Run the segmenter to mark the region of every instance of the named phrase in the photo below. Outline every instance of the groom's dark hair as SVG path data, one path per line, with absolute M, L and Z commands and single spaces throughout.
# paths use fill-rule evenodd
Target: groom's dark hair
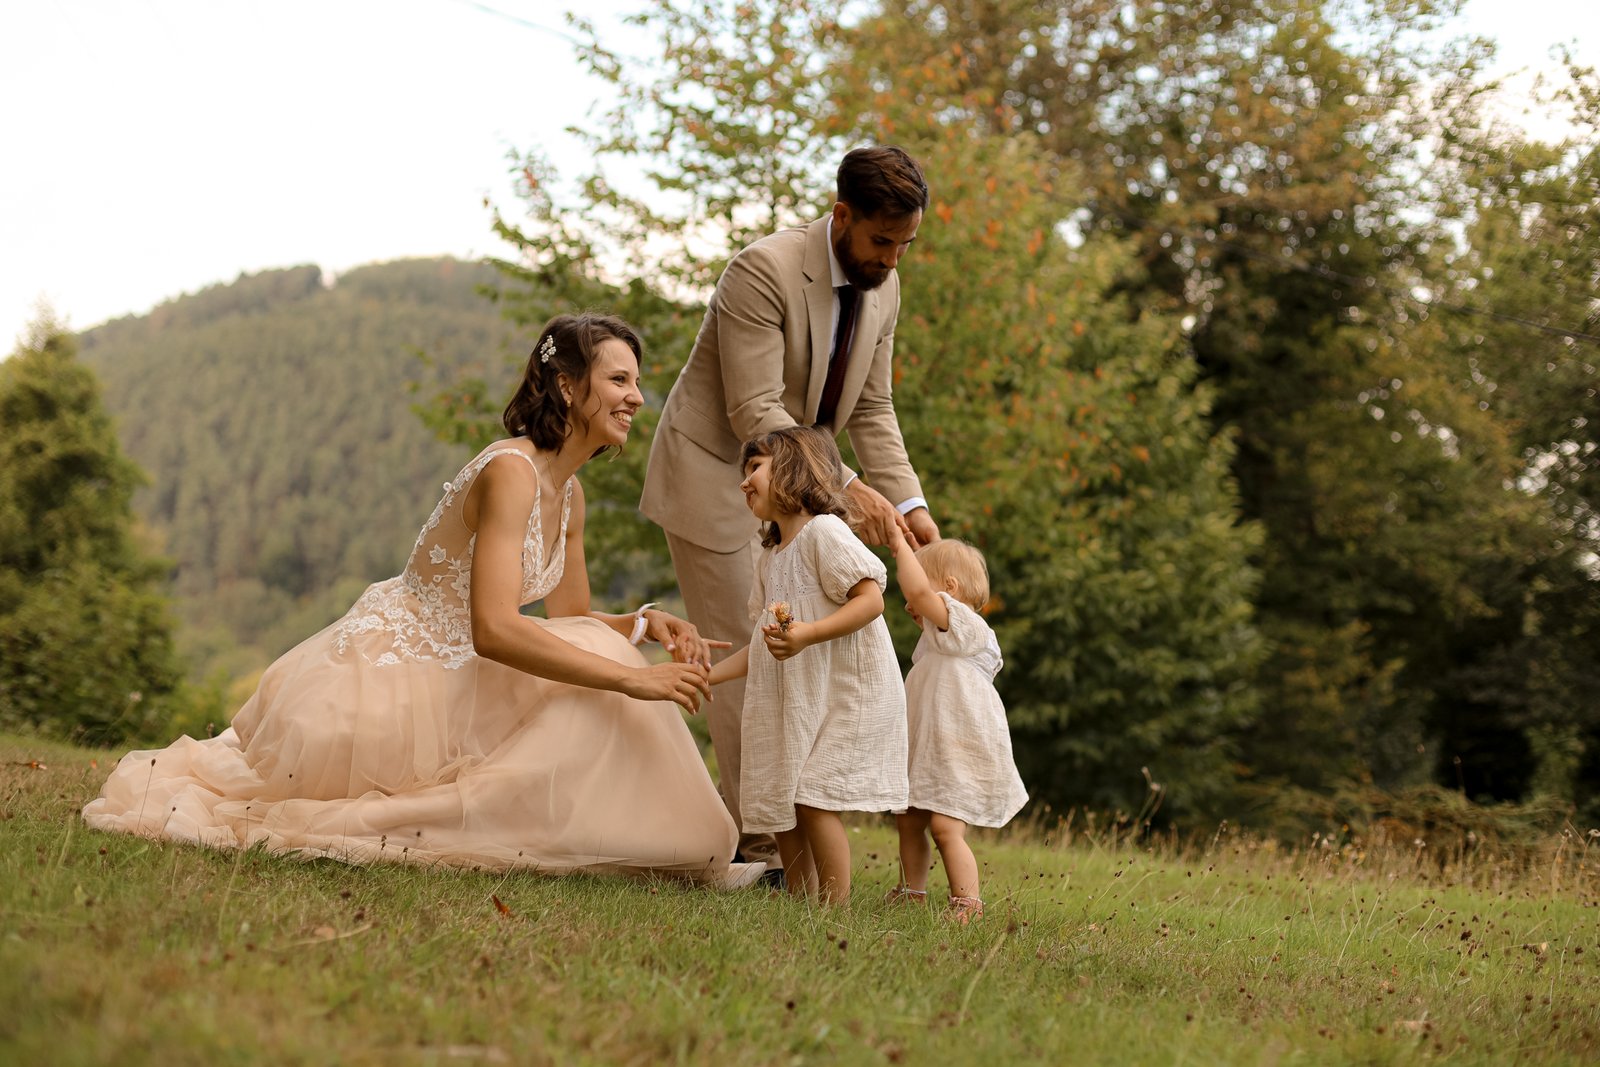
M 902 218 L 927 209 L 931 197 L 921 166 L 906 152 L 897 146 L 875 145 L 852 150 L 845 155 L 838 169 L 836 184 L 837 199 L 863 217 L 874 218 L 881 214 L 893 218 Z

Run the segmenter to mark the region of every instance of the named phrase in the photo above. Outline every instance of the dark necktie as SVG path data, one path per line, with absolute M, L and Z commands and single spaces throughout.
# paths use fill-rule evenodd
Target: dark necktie
M 820 424 L 831 424 L 840 399 L 853 336 L 859 294 L 853 285 L 838 286 L 839 306 L 839 316 L 827 374 L 819 406 L 816 422 Z

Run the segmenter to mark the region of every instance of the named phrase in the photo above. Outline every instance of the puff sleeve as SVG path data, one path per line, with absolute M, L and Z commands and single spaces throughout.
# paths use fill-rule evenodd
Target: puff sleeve
M 864 579 L 871 578 L 882 589 L 886 588 L 887 570 L 842 520 L 832 515 L 820 515 L 811 521 L 820 525 L 810 543 L 813 568 L 825 596 L 836 603 L 842 604 L 847 600 L 850 589 Z

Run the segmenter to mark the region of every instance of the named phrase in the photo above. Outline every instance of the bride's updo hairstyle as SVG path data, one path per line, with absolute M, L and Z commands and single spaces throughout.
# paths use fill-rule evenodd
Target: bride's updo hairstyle
M 503 414 L 503 424 L 509 436 L 527 436 L 538 450 L 555 451 L 575 429 L 587 431 L 589 422 L 581 413 L 589 394 L 589 374 L 600 345 L 608 339 L 620 340 L 632 350 L 636 361 L 642 360 L 642 345 L 634 329 L 620 317 L 592 312 L 556 315 L 545 325 L 529 359 L 523 378 Z M 570 404 L 563 398 L 559 376 L 564 374 L 573 391 Z
M 772 504 L 786 514 L 806 513 L 814 515 L 831 514 L 850 521 L 854 505 L 844 489 L 842 458 L 833 439 L 825 433 L 812 427 L 793 426 L 763 434 L 746 442 L 742 447 L 739 464 L 743 473 L 752 459 L 763 456 L 770 457 L 768 472 Z M 780 543 L 781 536 L 777 522 L 771 522 L 763 532 L 762 545 L 770 548 Z

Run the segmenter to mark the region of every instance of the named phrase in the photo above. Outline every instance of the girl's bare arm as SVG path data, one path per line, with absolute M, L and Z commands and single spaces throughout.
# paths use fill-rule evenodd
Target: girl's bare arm
M 746 645 L 733 654 L 727 657 L 712 667 L 710 673 L 710 684 L 714 686 L 730 680 L 745 677 L 748 672 L 749 646 Z
M 814 622 L 794 621 L 785 630 L 774 624 L 762 627 L 763 639 L 768 650 L 779 660 L 790 658 L 809 646 L 842 637 L 861 629 L 882 614 L 884 606 L 882 592 L 874 578 L 864 578 L 850 589 L 845 603 L 827 616 Z
M 934 587 L 907 540 L 902 536 L 892 536 L 890 546 L 895 558 L 898 583 L 908 606 L 915 615 L 933 622 L 937 629 L 944 631 L 949 629 L 949 614 L 945 601 Z

